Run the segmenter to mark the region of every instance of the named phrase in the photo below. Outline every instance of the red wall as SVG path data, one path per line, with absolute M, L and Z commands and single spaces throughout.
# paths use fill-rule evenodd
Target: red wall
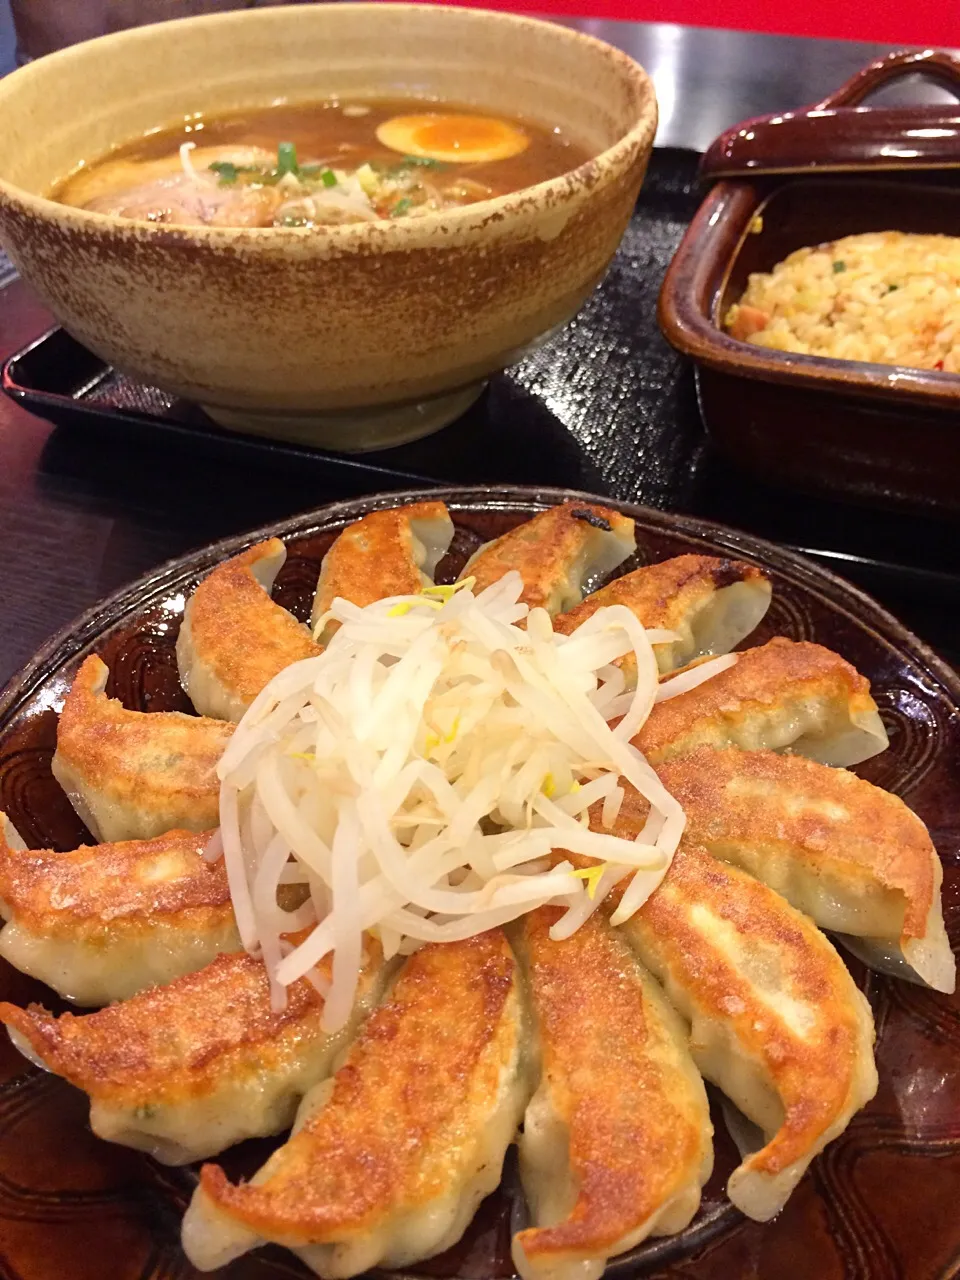
M 934 45 L 960 49 L 960 0 L 798 0 L 702 0 L 536 0 L 453 0 L 470 6 L 594 18 L 613 18 L 637 21 L 656 21 L 827 38 L 841 38 L 901 45 Z

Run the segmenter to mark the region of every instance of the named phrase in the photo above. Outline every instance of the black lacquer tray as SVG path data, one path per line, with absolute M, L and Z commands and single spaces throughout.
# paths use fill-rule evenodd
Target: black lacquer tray
M 960 604 L 960 542 L 956 527 L 936 517 L 859 508 L 757 481 L 716 455 L 702 429 L 692 369 L 663 340 L 656 323 L 656 301 L 663 275 L 701 198 L 696 182 L 697 152 L 657 149 L 634 216 L 607 279 L 569 326 L 542 349 L 492 380 L 482 399 L 461 419 L 436 435 L 392 450 L 350 457 L 223 432 L 196 407 L 121 376 L 57 328 L 9 360 L 3 372 L 3 390 L 26 407 L 62 428 L 52 446 L 69 456 L 70 466 L 83 466 L 77 455 L 136 453 L 148 467 L 151 449 L 187 468 L 196 458 L 293 477 L 300 492 L 309 483 L 311 501 L 416 484 L 553 484 L 716 519 L 805 551 L 878 596 L 948 657 L 960 662 L 960 644 L 952 622 Z

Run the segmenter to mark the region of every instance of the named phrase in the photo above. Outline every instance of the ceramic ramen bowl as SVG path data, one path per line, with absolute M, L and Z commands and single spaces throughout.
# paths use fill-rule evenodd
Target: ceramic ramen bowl
M 486 379 L 570 319 L 602 276 L 627 225 L 651 152 L 657 117 L 654 90 L 642 67 L 609 46 L 560 26 L 499 13 L 424 5 L 337 3 L 250 10 L 175 21 L 113 34 L 42 58 L 0 82 L 0 237 L 18 268 L 72 335 L 124 373 L 200 403 L 223 426 L 348 450 L 381 448 L 426 434 L 452 420 L 475 398 Z M 316 229 L 185 227 L 131 220 L 59 204 L 45 197 L 78 163 L 199 110 L 209 115 L 276 102 L 406 96 L 430 97 L 558 127 L 594 157 L 563 176 L 481 202 L 424 216 Z

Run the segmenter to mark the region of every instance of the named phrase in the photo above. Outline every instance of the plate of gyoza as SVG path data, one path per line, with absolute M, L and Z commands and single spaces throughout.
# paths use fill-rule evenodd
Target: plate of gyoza
M 337 504 L 181 558 L 111 598 L 50 642 L 0 699 L 0 1022 L 0 1272 L 25 1280 L 362 1275 L 592 1280 L 601 1276 L 945 1277 L 960 1254 L 960 1030 L 953 951 L 960 928 L 960 687 L 956 675 L 869 598 L 797 556 L 715 525 L 564 491 L 479 489 L 386 494 Z

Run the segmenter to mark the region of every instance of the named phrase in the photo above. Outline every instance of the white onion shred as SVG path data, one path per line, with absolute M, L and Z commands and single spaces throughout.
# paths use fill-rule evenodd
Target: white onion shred
M 198 183 L 201 181 L 200 176 L 194 166 L 191 159 L 190 152 L 196 148 L 196 143 L 192 141 L 182 143 L 179 149 L 179 156 L 182 168 L 186 177 L 194 183 Z
M 268 966 L 274 1008 L 284 1007 L 287 986 L 303 977 L 323 983 L 314 966 L 331 957 L 324 1023 L 331 1032 L 346 1023 L 357 989 L 364 931 L 375 931 L 389 955 L 408 954 L 425 942 L 468 938 L 549 902 L 566 908 L 552 935 L 566 937 L 595 911 L 614 886 L 627 882 L 615 919 L 629 919 L 663 879 L 684 830 L 685 814 L 631 741 L 661 694 L 653 646 L 676 638 L 670 631 L 647 631 L 625 606 L 602 607 L 568 637 L 555 632 L 547 612 L 521 604 L 522 580 L 515 571 L 475 596 L 470 581 L 359 607 L 338 598 L 316 627 L 319 635 L 332 620 L 340 624 L 323 654 L 290 666 L 269 683 L 244 715 L 219 765 L 221 830 L 206 854 L 213 860 L 223 851 L 242 944 Z M 635 841 L 612 832 L 627 785 L 650 801 L 650 817 Z M 637 689 L 627 695 L 617 660 L 632 652 L 637 660 Z M 307 901 L 294 911 L 279 908 L 277 891 L 297 884 Z M 598 866 L 577 871 L 562 851 L 595 859 Z M 603 830 L 590 830 L 588 809 L 600 804 Z
M 734 652 L 698 662 L 677 674 L 667 678 L 660 683 L 656 696 L 657 703 L 668 700 L 693 689 L 724 671 L 729 669 L 737 663 L 739 655 Z

